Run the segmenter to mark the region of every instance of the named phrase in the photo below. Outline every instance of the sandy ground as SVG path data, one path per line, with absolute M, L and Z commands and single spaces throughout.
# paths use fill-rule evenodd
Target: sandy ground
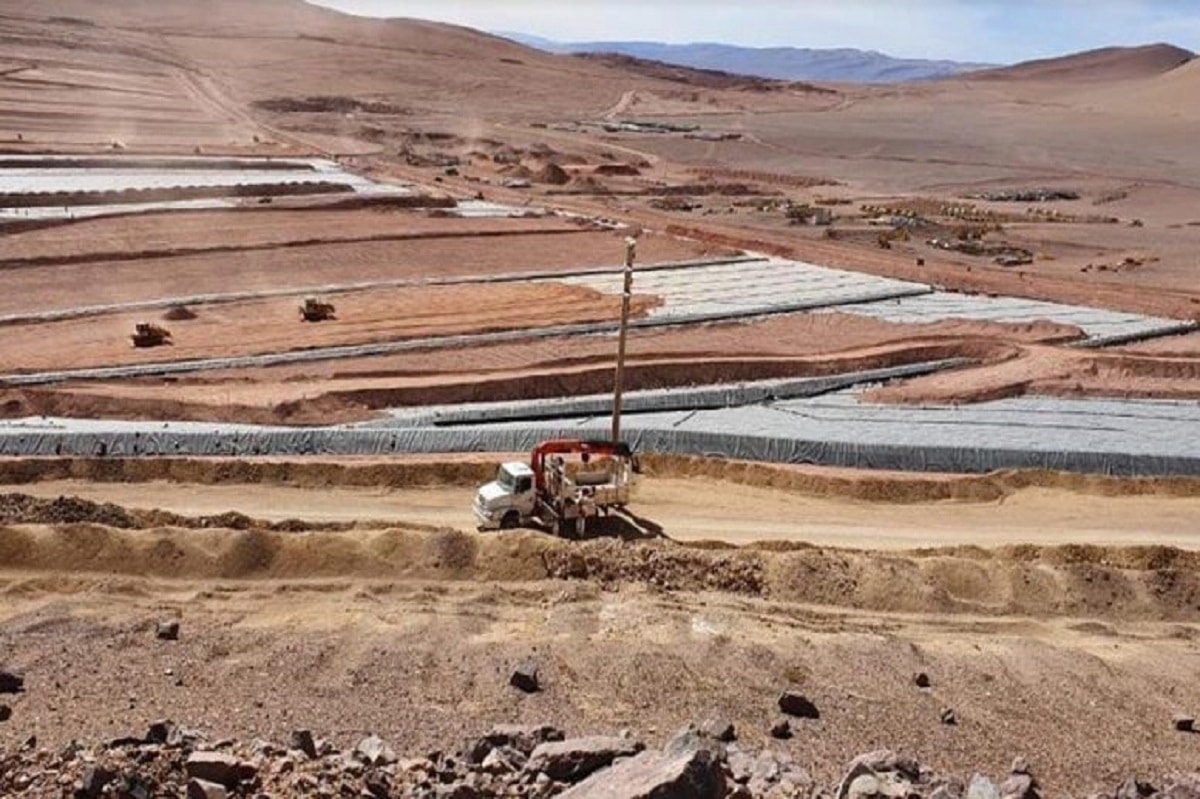
M 925 547 L 1088 544 L 1103 546 L 1170 546 L 1200 550 L 1200 498 L 1166 498 L 1159 496 L 1099 497 L 1046 488 L 1024 489 L 995 502 L 931 502 L 898 506 L 819 497 L 703 479 L 644 478 L 638 483 L 631 506 L 637 515 L 659 526 L 668 538 L 678 541 L 718 540 L 733 544 L 774 541 L 847 548 L 904 550 Z M 188 516 L 217 515 L 230 511 L 273 521 L 297 518 L 320 522 L 377 521 L 474 530 L 476 523 L 470 508 L 474 490 L 460 487 L 408 489 L 332 489 L 321 491 L 285 486 L 221 486 L 171 483 L 103 484 L 74 481 L 52 481 L 19 487 L 23 493 L 46 498 L 70 496 L 132 508 L 161 509 Z

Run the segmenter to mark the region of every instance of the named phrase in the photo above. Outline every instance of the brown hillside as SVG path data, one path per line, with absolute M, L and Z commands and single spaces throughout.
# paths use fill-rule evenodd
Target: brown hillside
M 1006 80 L 1041 80 L 1106 81 L 1142 78 L 1161 74 L 1174 69 L 1194 58 L 1195 53 L 1172 45 L 1160 43 L 1135 47 L 1112 47 L 1092 50 L 1061 57 L 1028 61 L 1009 67 L 971 73 L 971 79 Z

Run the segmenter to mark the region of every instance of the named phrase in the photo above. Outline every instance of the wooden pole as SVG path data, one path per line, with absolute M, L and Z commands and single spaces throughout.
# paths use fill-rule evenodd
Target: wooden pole
M 625 240 L 625 264 L 621 314 L 618 338 L 618 348 L 616 369 L 614 383 L 614 399 L 612 425 L 612 439 L 614 444 L 620 443 L 621 427 L 620 422 L 623 394 L 624 365 L 626 352 L 627 330 L 631 301 L 634 263 L 636 252 L 636 240 L 628 236 Z

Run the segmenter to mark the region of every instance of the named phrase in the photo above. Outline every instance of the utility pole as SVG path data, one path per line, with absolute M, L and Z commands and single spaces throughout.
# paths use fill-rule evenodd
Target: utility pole
M 624 284 L 622 298 L 622 306 L 618 338 L 618 350 L 614 386 L 614 400 L 612 424 L 612 439 L 614 444 L 620 443 L 620 420 L 622 407 L 624 368 L 628 323 L 631 301 L 634 263 L 636 252 L 636 239 L 627 236 L 625 243 Z

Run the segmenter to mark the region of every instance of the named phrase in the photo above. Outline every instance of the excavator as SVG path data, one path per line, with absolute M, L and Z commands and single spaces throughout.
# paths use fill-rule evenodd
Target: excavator
M 130 336 L 133 346 L 139 348 L 156 347 L 171 343 L 171 333 L 165 328 L 152 323 L 138 323 L 135 327 L 135 332 Z
M 313 322 L 319 322 L 335 319 L 335 309 L 333 304 L 328 302 L 322 301 L 314 297 L 306 297 L 299 310 L 302 321 Z

